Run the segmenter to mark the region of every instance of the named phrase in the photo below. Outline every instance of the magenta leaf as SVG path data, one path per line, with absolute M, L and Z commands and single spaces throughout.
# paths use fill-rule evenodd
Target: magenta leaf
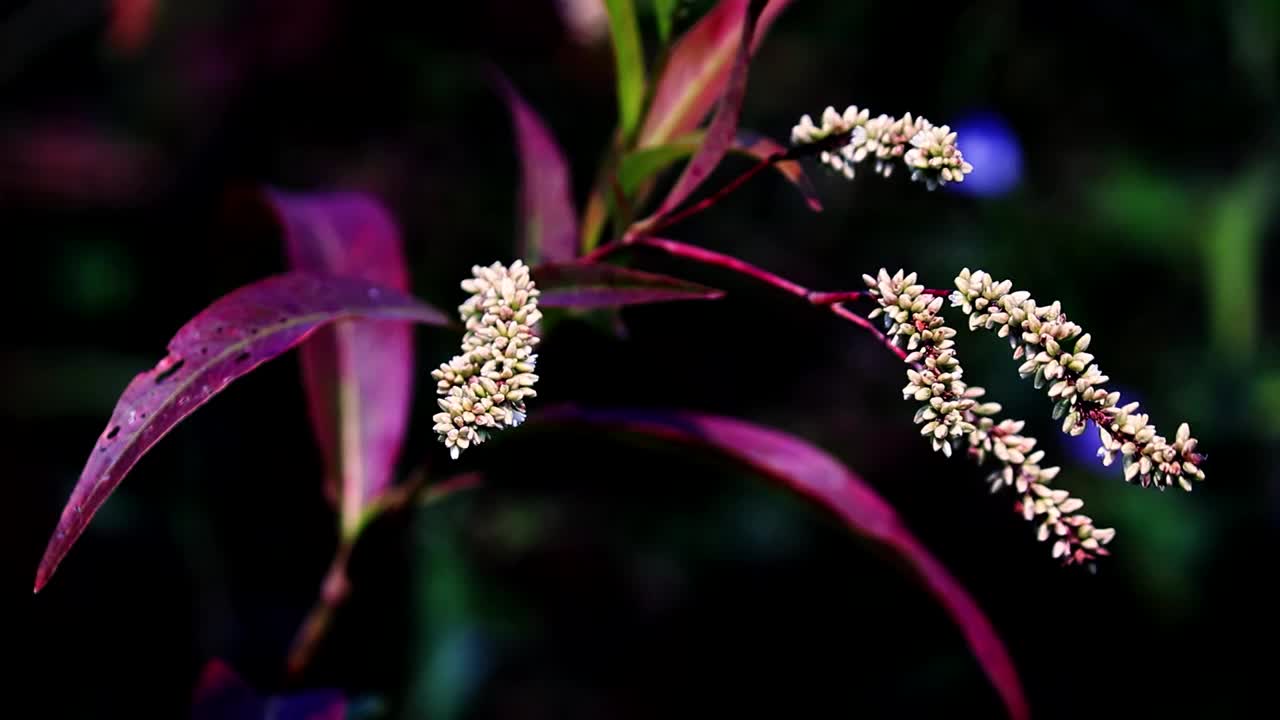
M 1011 718 L 1022 720 L 1028 716 L 1028 708 L 1015 668 L 998 635 L 973 598 L 936 558 L 910 533 L 889 504 L 853 472 L 829 454 L 803 440 L 780 431 L 729 418 L 684 411 L 600 410 L 568 406 L 540 412 L 538 422 L 583 424 L 613 432 L 627 432 L 664 439 L 720 453 L 783 485 L 838 516 L 852 532 L 886 546 L 914 572 L 956 623 L 978 661 L 1002 699 Z
M 539 117 L 523 100 L 504 76 L 495 71 L 493 77 L 511 112 L 522 164 L 522 182 L 520 192 L 520 215 L 522 223 L 518 254 L 529 264 L 570 261 L 577 255 L 578 243 L 577 214 L 572 197 L 572 181 L 568 166 L 562 152 L 551 133 Z
M 672 211 L 692 193 L 711 173 L 719 164 L 732 145 L 737 131 L 742 104 L 745 98 L 751 53 L 751 44 L 757 22 L 769 0 L 750 0 L 741 24 L 741 36 L 735 53 L 726 88 L 708 129 L 704 141 L 677 180 L 655 215 L 662 216 Z
M 241 288 L 217 300 L 180 329 L 168 345 L 168 355 L 153 369 L 137 376 L 123 392 L 76 485 L 37 570 L 35 590 L 40 591 L 99 508 L 143 454 L 178 423 L 236 379 L 301 342 L 316 330 L 337 320 L 358 318 L 412 321 L 441 326 L 450 324 L 444 314 L 401 292 L 357 279 L 294 273 L 275 276 Z
M 195 720 L 344 720 L 348 704 L 339 690 L 319 690 L 282 696 L 263 697 L 243 681 L 238 674 L 220 659 L 213 659 L 206 664 L 196 687 L 191 717 Z
M 697 128 L 724 93 L 742 34 L 742 27 L 749 0 L 721 0 L 718 4 L 677 40 L 656 83 L 651 103 L 637 140 L 637 147 L 642 148 L 664 144 Z M 759 45 L 767 29 L 778 15 L 790 4 L 791 0 L 772 0 L 761 14 L 754 37 L 753 50 Z
M 684 300 L 711 300 L 723 297 L 723 291 L 668 276 L 610 265 L 593 263 L 540 264 L 531 271 L 540 291 L 539 304 L 545 307 L 576 308 L 601 308 Z
M 299 351 L 313 428 L 324 457 L 330 497 L 340 498 L 341 525 L 347 537 L 360 526 L 365 513 L 391 485 L 406 431 L 413 392 L 414 349 L 411 326 L 399 321 L 360 320 L 339 322 L 318 330 Z M 284 240 L 291 270 L 357 278 L 405 293 L 410 287 L 398 229 L 385 208 L 374 199 L 355 193 L 293 194 L 272 190 L 264 193 L 284 230 Z

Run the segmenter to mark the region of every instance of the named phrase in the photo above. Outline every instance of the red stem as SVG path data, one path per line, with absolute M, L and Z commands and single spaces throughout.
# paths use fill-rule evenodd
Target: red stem
M 749 169 L 714 193 L 691 205 L 665 216 L 658 217 L 646 222 L 637 223 L 632 230 L 632 234 L 653 234 L 707 209 L 736 190 L 756 175 L 776 162 L 787 157 L 787 153 L 779 152 L 762 159 Z
M 838 291 L 836 292 L 813 292 L 809 294 L 808 298 L 811 303 L 815 305 L 832 305 L 845 302 L 855 301 L 869 295 L 864 291 Z
M 736 258 L 703 248 L 672 240 L 646 237 L 632 240 L 629 244 L 650 247 L 661 250 L 673 256 L 732 271 L 757 280 L 818 305 L 826 305 L 836 315 L 857 325 L 873 335 L 878 341 L 901 359 L 906 360 L 907 354 L 905 350 L 897 346 L 868 319 L 848 309 L 842 304 L 843 300 L 830 300 L 837 295 L 847 301 L 868 295 L 858 292 L 830 293 L 818 293 L 775 274 Z M 601 247 L 594 255 L 606 256 L 617 250 L 609 249 L 623 247 L 619 242 Z
M 651 237 L 657 232 L 709 208 L 739 188 L 764 169 L 779 161 L 793 159 L 835 149 L 850 142 L 851 135 L 841 134 L 817 143 L 796 147 L 784 152 L 778 152 L 762 159 L 749 169 L 704 199 L 668 215 L 650 218 L 633 224 L 620 240 L 603 245 L 579 259 L 584 263 L 599 262 L 632 245 L 643 245 L 664 251 L 668 254 L 744 275 L 806 300 L 817 306 L 826 306 L 836 315 L 861 327 L 902 360 L 906 360 L 907 352 L 896 345 L 868 319 L 845 307 L 843 303 L 871 296 L 865 291 L 817 292 L 740 259 L 700 247 L 680 242 Z M 946 297 L 950 293 L 945 290 L 925 289 L 924 294 Z
M 896 345 L 868 319 L 850 310 L 841 304 L 834 304 L 829 307 L 833 313 L 863 328 L 876 337 L 879 342 L 901 359 L 905 361 L 907 357 L 906 350 Z
M 704 264 L 727 269 L 760 281 L 799 297 L 807 298 L 810 292 L 807 288 L 746 262 L 730 256 L 700 247 L 676 241 L 645 237 L 633 241 L 633 244 L 657 248 L 671 255 L 688 259 Z
M 351 590 L 347 570 L 356 538 L 340 541 L 315 603 L 295 635 L 287 661 L 287 673 L 290 678 L 297 679 L 310 664 L 341 606 L 346 602 Z M 422 505 L 430 505 L 477 486 L 483 479 L 478 473 L 465 473 L 430 485 L 426 484 L 427 473 L 419 469 L 405 482 L 386 493 L 380 501 L 381 505 L 372 511 L 377 515 L 402 510 L 415 501 Z
M 338 547 L 315 604 L 295 636 L 287 661 L 287 671 L 290 678 L 297 679 L 310 663 L 328 630 L 338 609 L 344 604 L 351 590 L 347 570 L 352 548 L 351 542 L 343 541 Z

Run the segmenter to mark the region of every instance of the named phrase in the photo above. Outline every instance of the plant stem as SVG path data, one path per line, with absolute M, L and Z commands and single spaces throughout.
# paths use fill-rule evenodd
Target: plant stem
M 671 255 L 695 261 L 704 264 L 727 269 L 752 278 L 799 297 L 807 298 L 810 292 L 807 288 L 737 258 L 704 248 L 676 241 L 645 237 L 633 241 L 632 244 L 660 249 Z
M 291 647 L 287 662 L 287 673 L 290 678 L 297 679 L 310 663 L 328 631 L 337 612 L 350 595 L 351 587 L 347 572 L 352 550 L 361 530 L 372 518 L 388 513 L 395 513 L 415 503 L 425 506 L 433 504 L 475 487 L 483 480 L 479 473 L 464 473 L 436 483 L 426 484 L 427 473 L 421 470 L 414 473 L 407 481 L 387 492 L 361 522 L 354 534 L 340 542 L 325 578 L 315 604 L 298 630 Z
M 654 248 L 673 256 L 732 271 L 759 281 L 820 306 L 826 305 L 833 314 L 857 325 L 873 335 L 879 342 L 901 359 L 905 359 L 907 354 L 904 349 L 895 345 L 869 320 L 844 306 L 842 301 L 856 299 L 867 295 L 859 292 L 827 293 L 812 291 L 799 284 L 734 257 L 703 248 L 672 240 L 645 237 L 634 239 L 628 244 Z M 593 255 L 606 256 L 624 246 L 617 244 L 612 244 L 601 248 Z M 824 303 L 836 295 L 844 299 Z M 589 255 L 584 261 L 595 261 Z M 617 249 L 610 249 L 614 245 L 618 245 Z
M 831 305 L 858 300 L 864 297 L 869 297 L 867 293 L 863 291 L 838 291 L 836 292 L 813 292 L 809 294 L 808 299 L 813 305 Z
M 776 162 L 786 158 L 787 153 L 776 153 L 759 161 L 752 167 L 712 194 L 693 204 L 664 216 L 660 216 L 638 223 L 632 227 L 631 233 L 640 234 L 653 234 L 711 207 L 743 185 L 756 175 Z
M 353 545 L 351 541 L 343 541 L 339 545 L 322 585 L 319 597 L 296 635 L 290 650 L 287 663 L 287 673 L 292 678 L 297 679 L 313 658 L 339 607 L 344 604 L 350 592 L 350 583 L 346 572 Z
M 837 149 L 846 145 L 852 140 L 852 132 L 832 136 L 820 142 L 796 146 L 781 152 L 776 152 L 760 160 L 756 164 L 710 195 L 695 203 L 665 215 L 653 216 L 635 223 L 629 228 L 623 238 L 623 242 L 629 242 L 636 237 L 652 235 L 713 206 L 721 200 L 731 194 L 767 167 L 782 161 L 793 160 Z
M 735 191 L 764 169 L 780 161 L 795 159 L 837 149 L 851 141 L 852 134 L 840 134 L 817 143 L 798 146 L 762 159 L 746 171 L 710 195 L 693 204 L 664 216 L 656 216 L 634 223 L 619 240 L 600 246 L 582 257 L 578 262 L 589 263 L 600 262 L 629 247 L 638 245 L 654 248 L 673 256 L 738 273 L 804 299 L 814 306 L 825 306 L 835 315 L 864 329 L 898 357 L 905 360 L 908 355 L 904 349 L 896 345 L 868 319 L 845 307 L 844 303 L 870 297 L 866 291 L 846 291 L 824 292 L 815 291 L 750 263 L 722 253 L 676 241 L 652 237 L 657 232 L 711 207 Z M 944 297 L 950 294 L 947 290 L 925 289 L 923 293 Z
M 835 304 L 830 306 L 831 311 L 838 316 L 849 321 L 871 333 L 877 340 L 899 358 L 905 361 L 907 357 L 907 353 L 903 348 L 896 345 L 868 319 L 848 309 L 842 304 Z M 917 362 L 916 367 L 919 367 Z

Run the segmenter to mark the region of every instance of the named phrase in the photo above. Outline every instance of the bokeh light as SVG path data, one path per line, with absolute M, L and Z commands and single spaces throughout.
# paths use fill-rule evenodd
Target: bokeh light
M 1003 195 L 1015 189 L 1020 181 L 1022 173 L 1022 153 L 1021 144 L 1015 132 L 1002 117 L 992 112 L 983 111 L 962 117 L 952 126 L 958 134 L 958 143 L 965 157 L 974 167 L 973 172 L 967 176 L 963 184 L 948 184 L 949 188 L 972 195 L 990 197 Z

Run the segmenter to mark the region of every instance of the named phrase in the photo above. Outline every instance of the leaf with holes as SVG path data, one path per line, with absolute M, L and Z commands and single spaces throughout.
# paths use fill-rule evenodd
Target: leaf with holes
M 723 291 L 668 276 L 604 264 L 563 263 L 536 266 L 531 273 L 540 291 L 539 304 L 544 307 L 590 309 L 685 300 L 711 300 L 723 297 Z
M 153 369 L 137 376 L 123 392 L 76 485 L 39 566 L 35 586 L 37 592 L 44 586 L 98 509 L 142 455 L 178 423 L 237 378 L 295 346 L 318 329 L 335 321 L 354 318 L 400 320 L 443 326 L 450 323 L 443 313 L 401 292 L 357 279 L 294 273 L 275 276 L 241 288 L 217 300 L 180 329 L 168 345 L 168 355 Z
M 637 139 L 637 146 L 642 148 L 664 144 L 697 128 L 723 94 L 728 83 L 730 72 L 740 41 L 749 0 L 719 0 L 721 1 L 673 44 L 669 57 L 655 83 L 652 100 Z M 753 52 L 757 49 L 767 30 L 779 14 L 790 4 L 791 0 L 771 0 L 760 16 L 754 35 Z
M 952 618 L 1003 701 L 1010 717 L 1020 720 L 1029 715 L 1021 684 L 1006 648 L 973 598 L 907 529 L 890 505 L 859 477 L 832 456 L 805 441 L 782 432 L 731 418 L 680 411 L 598 410 L 568 406 L 540 412 L 537 422 L 584 425 L 612 432 L 626 432 L 668 440 L 722 454 L 818 504 L 841 519 L 851 531 L 890 550 L 916 575 Z
M 736 134 L 742 105 L 745 98 L 751 53 L 751 43 L 759 17 L 769 0 L 750 0 L 741 24 L 741 39 L 736 49 L 725 89 L 707 131 L 703 142 L 690 160 L 662 203 L 656 215 L 660 216 L 668 214 L 684 201 L 717 167 L 730 147 Z
M 520 155 L 522 170 L 519 216 L 521 220 L 519 254 L 527 263 L 568 261 L 577 256 L 578 242 L 577 212 L 572 199 L 572 181 L 567 162 L 550 131 L 534 111 L 529 107 L 503 75 L 494 70 L 492 78 L 510 109 Z
M 678 138 L 667 144 L 635 151 L 624 156 L 619 163 L 617 175 L 620 186 L 627 195 L 633 194 L 650 179 L 675 163 L 692 155 L 701 145 L 705 136 L 704 131 L 694 131 Z M 786 148 L 770 138 L 748 131 L 740 130 L 729 148 L 731 152 L 763 161 L 778 157 L 786 153 Z M 809 208 L 820 213 L 822 206 L 815 188 L 797 160 L 777 160 L 772 162 L 773 167 L 796 187 L 804 198 Z
M 407 428 L 413 390 L 414 347 L 411 326 L 399 321 L 347 320 L 319 329 L 299 351 L 313 427 L 326 464 L 326 487 L 331 498 L 338 500 L 343 536 L 349 538 L 364 524 L 368 511 L 391 484 Z M 398 229 L 385 208 L 371 197 L 353 193 L 295 194 L 268 189 L 264 195 L 284 231 L 284 242 L 292 271 L 358 278 L 405 293 L 410 287 Z

